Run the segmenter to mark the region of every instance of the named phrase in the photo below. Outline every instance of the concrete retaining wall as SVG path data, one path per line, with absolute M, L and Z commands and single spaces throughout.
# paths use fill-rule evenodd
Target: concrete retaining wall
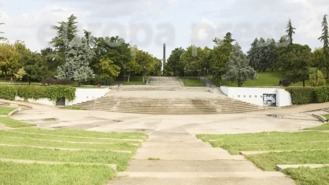
M 72 101 L 67 101 L 66 99 L 65 105 L 68 106 L 77 104 L 93 100 L 100 98 L 104 96 L 108 93 L 110 92 L 110 88 L 77 88 L 76 91 L 76 98 Z M 40 105 L 56 106 L 56 101 L 52 101 L 48 99 L 36 99 L 38 100 L 32 99 L 28 99 L 27 101 L 31 103 L 42 104 Z M 24 101 L 24 99 L 20 97 L 16 97 L 15 100 L 20 101 Z
M 283 89 L 277 88 L 248 88 L 228 87 L 223 86 L 219 88 L 225 95 L 233 99 L 249 103 L 260 106 L 272 106 L 271 102 L 275 104 L 273 105 L 279 107 L 291 106 L 292 104 L 291 97 L 290 93 Z

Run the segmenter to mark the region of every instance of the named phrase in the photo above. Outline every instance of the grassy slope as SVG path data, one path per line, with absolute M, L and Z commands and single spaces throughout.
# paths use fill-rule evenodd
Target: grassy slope
M 282 77 L 280 74 L 276 73 L 273 73 L 267 72 L 265 73 L 257 73 L 257 76 L 255 80 L 249 80 L 245 82 L 244 87 L 249 87 L 266 86 L 278 86 L 280 81 Z M 233 82 L 225 82 L 224 85 L 231 86 L 237 86 L 237 84 Z
M 205 85 L 203 81 L 198 78 L 196 78 L 190 77 L 192 78 L 186 77 L 182 77 L 181 80 L 183 81 L 184 85 L 184 86 L 191 87 L 204 87 Z
M 109 167 L 103 166 L 82 166 L 60 165 L 52 165 L 24 164 L 6 163 L 0 162 L 0 184 L 7 185 L 16 185 L 20 184 L 29 185 L 89 185 L 104 185 L 113 177 L 114 173 Z
M 285 171 L 285 173 L 292 177 L 294 179 L 295 179 L 298 185 L 328 185 L 329 183 L 329 175 L 328 177 L 329 172 L 329 168 L 313 169 L 304 168 L 301 168 L 297 169 L 289 169 Z
M 198 137 L 204 141 L 209 142 L 212 146 L 217 147 L 221 147 L 227 150 L 233 154 L 237 154 L 241 151 L 251 151 L 286 150 L 300 150 L 304 148 L 307 149 L 316 149 L 329 148 L 329 133 L 310 132 L 288 133 L 273 132 L 271 133 L 245 134 L 231 135 L 199 135 Z
M 30 127 L 35 125 L 30 124 L 20 121 L 12 119 L 8 117 L 0 117 L 0 124 L 2 124 L 8 127 L 13 128 L 15 128 Z
M 19 184 L 30 185 L 41 185 L 45 184 L 58 185 L 105 185 L 116 173 L 105 164 L 116 164 L 119 171 L 124 170 L 127 166 L 129 160 L 136 151 L 138 146 L 140 146 L 142 141 L 146 139 L 145 135 L 141 133 L 102 133 L 68 129 L 46 130 L 35 128 L 18 128 L 32 125 L 23 122 L 17 121 L 7 117 L 0 117 L 0 122 L 8 126 L 17 128 L 13 130 L 0 131 L 0 158 L 6 158 L 14 160 L 30 160 L 56 162 L 81 163 L 79 166 L 67 164 L 60 165 L 42 164 L 25 164 L 6 162 L 0 162 L 0 184 L 13 185 Z M 83 165 L 85 163 L 96 163 L 92 166 Z M 124 153 L 120 151 L 127 151 L 131 153 Z M 70 150 L 72 149 L 80 149 L 78 150 Z
M 14 110 L 14 108 L 8 107 L 0 107 L 0 115 L 7 115 Z
M 248 156 L 248 159 L 255 163 L 257 166 L 264 170 L 271 171 L 275 170 L 277 164 L 329 164 L 329 151 L 327 147 L 327 150 L 314 151 L 294 152 L 269 153 Z
M 145 85 L 144 81 L 143 83 L 143 78 L 141 77 L 131 77 L 129 82 L 126 81 L 122 83 L 125 85 Z
M 309 132 L 287 133 L 272 132 L 274 133 L 243 134 L 231 135 L 199 135 L 198 137 L 204 141 L 210 143 L 215 147 L 221 147 L 228 150 L 231 154 L 237 154 L 241 151 L 276 151 L 276 152 L 252 155 L 248 156 L 248 159 L 254 162 L 259 167 L 265 170 L 275 170 L 275 166 L 278 164 L 329 164 L 329 133 L 311 131 Z

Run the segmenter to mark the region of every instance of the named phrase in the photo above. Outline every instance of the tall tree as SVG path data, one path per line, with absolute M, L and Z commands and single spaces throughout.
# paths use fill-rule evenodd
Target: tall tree
M 85 38 L 79 38 L 75 37 L 75 42 L 71 42 L 69 46 L 69 47 L 65 53 L 65 63 L 62 65 L 58 67 L 57 74 L 57 78 L 63 80 L 73 80 L 79 82 L 79 85 L 81 82 L 85 82 L 95 77 L 94 73 L 90 66 L 91 61 L 94 56 L 94 51 L 89 47 Z
M 181 57 L 182 55 L 185 51 L 183 48 L 175 48 L 171 53 L 170 57 L 169 57 L 165 66 L 165 71 L 167 75 L 182 76 L 184 76 L 184 65 L 182 65 Z
M 277 53 L 276 42 L 272 39 L 268 39 L 266 40 L 262 38 L 258 39 L 257 37 L 252 44 L 251 48 L 248 52 L 248 58 L 250 61 L 250 65 L 257 71 L 262 72 L 269 71 L 273 71 L 274 69 L 274 65 L 277 60 Z
M 322 54 L 323 59 L 321 63 L 322 63 L 321 67 L 324 67 L 326 70 L 326 76 L 328 80 L 329 78 L 329 33 L 328 26 L 327 15 L 324 15 L 322 23 L 322 34 L 319 38 L 319 40 L 323 42 L 323 51 L 322 49 L 323 56 Z
M 225 36 L 223 40 L 216 38 L 214 41 L 215 45 L 211 53 L 210 72 L 215 83 L 220 84 L 221 82 L 222 77 L 225 73 L 226 68 L 225 68 L 230 58 L 231 54 L 233 50 L 233 46 L 234 38 L 233 40 L 232 35 L 229 31 Z
M 191 46 L 186 49 L 186 51 L 182 54 L 181 59 L 182 64 L 183 62 L 184 68 L 184 75 L 195 76 L 199 76 L 201 75 L 202 67 L 202 63 L 201 65 L 203 52 L 202 48 L 194 46 Z
M 303 82 L 303 86 L 305 86 L 305 81 L 308 79 L 309 75 L 309 70 L 311 59 L 311 49 L 306 45 L 293 44 L 286 47 L 283 47 L 279 48 L 279 59 L 281 67 L 281 71 L 285 76 L 285 78 L 291 82 Z
M 4 77 L 6 79 L 11 79 L 11 81 L 14 77 L 14 74 L 22 67 L 19 62 L 20 60 L 20 56 L 15 46 L 10 44 L 4 43 L 0 43 L 0 75 Z
M 159 70 L 160 65 L 161 61 L 157 59 L 150 54 L 144 51 L 138 50 L 137 49 L 136 54 L 133 59 L 136 63 L 137 65 L 137 69 L 136 69 L 143 78 L 143 82 L 146 82 L 146 77 L 151 74 L 157 73 Z
M 77 29 L 77 17 L 72 14 L 73 15 L 69 16 L 66 22 L 64 21 L 58 23 L 58 25 L 52 27 L 56 30 L 57 34 L 57 36 L 56 37 L 52 39 L 51 43 L 57 50 L 58 51 L 64 53 L 67 48 L 68 50 L 69 44 L 77 35 L 78 30 Z
M 244 83 L 246 81 L 249 79 L 254 79 L 256 75 L 256 71 L 249 65 L 249 62 L 247 57 L 243 52 L 238 44 L 237 44 L 233 47 L 233 51 L 227 64 L 227 70 L 224 76 L 224 80 L 233 81 L 235 81 L 240 88 Z
M 323 48 L 324 48 L 328 49 L 329 47 L 329 37 L 328 26 L 327 15 L 324 15 L 322 23 L 322 34 L 320 38 L 319 36 L 319 40 L 323 42 Z
M 99 38 L 95 38 L 95 46 L 94 50 L 96 55 L 92 63 L 92 67 L 98 64 L 101 59 L 106 58 L 110 60 L 116 65 L 120 67 L 120 72 L 119 77 L 123 79 L 130 76 L 128 75 L 130 74 L 129 63 L 133 60 L 132 58 L 132 54 L 130 46 L 128 43 L 126 43 L 124 39 L 117 37 L 97 37 Z
M 288 38 L 290 46 L 291 45 L 293 44 L 293 36 L 295 33 L 296 28 L 294 26 L 293 28 L 292 22 L 293 21 L 289 20 L 286 31 L 287 33 Z
M 96 79 L 98 84 L 100 83 L 102 84 L 111 85 L 111 84 L 118 76 L 120 72 L 120 67 L 114 64 L 114 62 L 107 58 L 104 58 L 100 60 L 96 67 L 95 74 L 96 72 Z

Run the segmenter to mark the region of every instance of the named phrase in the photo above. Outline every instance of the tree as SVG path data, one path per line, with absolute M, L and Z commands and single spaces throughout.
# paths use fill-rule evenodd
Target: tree
M 57 75 L 56 77 L 61 80 L 73 80 L 79 82 L 79 85 L 81 82 L 85 82 L 95 77 L 93 70 L 89 66 L 91 61 L 94 56 L 94 52 L 87 44 L 87 42 L 85 38 L 80 38 L 76 37 L 74 41 L 75 42 L 71 42 L 68 49 L 65 53 L 65 62 L 63 65 L 59 66 L 57 71 Z
M 221 40 L 217 38 L 214 40 L 215 45 L 210 55 L 211 55 L 210 68 L 210 72 L 214 81 L 219 84 L 221 83 L 222 75 L 226 74 L 225 73 L 226 65 L 230 59 L 231 54 L 233 49 L 233 45 L 234 39 L 233 40 L 232 35 L 229 31 L 225 36 L 223 40 Z
M 120 67 L 120 72 L 119 77 L 123 78 L 129 77 L 130 72 L 128 66 L 129 68 L 129 64 L 133 59 L 131 49 L 129 44 L 125 42 L 125 40 L 121 38 L 117 37 L 97 37 L 99 38 L 95 38 L 95 46 L 94 50 L 96 55 L 92 63 L 92 66 L 96 66 L 100 61 L 103 58 L 107 58 L 113 62 L 116 65 Z
M 170 57 L 169 57 L 165 66 L 165 70 L 167 74 L 177 76 L 184 76 L 184 65 L 182 65 L 181 57 L 182 55 L 185 51 L 183 48 L 175 48 L 171 53 Z
M 52 27 L 56 30 L 57 34 L 57 36 L 56 37 L 52 39 L 51 43 L 56 49 L 59 52 L 63 55 L 66 49 L 68 49 L 70 43 L 77 35 L 78 30 L 77 29 L 77 17 L 73 15 L 69 16 L 66 22 L 64 21 L 58 23 L 58 25 Z
M 289 44 L 292 45 L 293 43 L 293 36 L 295 33 L 296 28 L 294 26 L 293 28 L 292 22 L 293 21 L 289 20 L 286 31 L 287 33 Z
M 326 69 L 327 79 L 329 79 L 329 46 L 329 33 L 328 28 L 327 15 L 324 15 L 322 23 L 322 34 L 320 38 L 319 36 L 319 40 L 323 42 L 323 51 L 322 49 L 323 55 L 323 59 L 321 67 L 324 67 Z
M 120 72 L 120 67 L 114 64 L 114 62 L 107 58 L 104 58 L 100 60 L 96 67 L 97 70 L 95 71 L 97 75 L 96 76 L 97 81 L 102 83 L 105 84 L 110 85 L 118 76 Z
M 244 83 L 246 81 L 249 79 L 254 79 L 256 74 L 255 70 L 249 65 L 249 62 L 247 57 L 243 52 L 238 44 L 236 44 L 233 49 L 233 51 L 227 64 L 227 71 L 224 76 L 224 80 L 233 81 L 235 81 L 240 88 Z
M 21 68 L 17 71 L 18 72 L 14 74 L 16 80 L 22 80 L 27 73 L 26 72 L 23 67 Z
M 262 38 L 258 39 L 257 37 L 252 44 L 251 48 L 248 52 L 248 58 L 250 61 L 250 65 L 257 71 L 261 72 L 272 71 L 274 68 L 275 63 L 277 60 L 277 51 L 276 44 L 274 40 L 275 39 L 268 39 L 266 40 Z
M 202 63 L 201 65 L 203 52 L 202 48 L 194 46 L 191 46 L 186 49 L 186 50 L 181 56 L 180 60 L 184 67 L 184 75 L 196 76 L 200 76 L 201 75 L 202 67 Z
M 6 38 L 2 36 L 0 36 L 0 41 L 6 40 Z M 4 34 L 4 32 L 0 31 L 0 35 Z M 0 27 L 2 25 L 4 25 L 4 23 L 0 23 Z
M 161 61 L 157 59 L 145 51 L 138 50 L 137 49 L 136 54 L 133 60 L 135 60 L 137 65 L 138 65 L 137 70 L 138 71 L 137 74 L 139 73 L 143 78 L 143 82 L 147 82 L 146 81 L 145 79 L 147 75 L 157 73 L 159 72 L 159 68 Z
M 47 79 L 49 75 L 49 72 L 47 64 L 45 58 L 43 58 L 41 54 L 31 52 L 28 57 L 24 64 L 24 71 L 26 72 L 25 77 L 29 84 L 33 81 L 38 82 L 42 81 Z
M 314 86 L 322 86 L 326 84 L 326 80 L 322 72 L 316 68 L 311 70 L 310 69 L 309 80 L 311 85 Z
M 319 40 L 323 42 L 323 48 L 329 48 L 329 35 L 328 28 L 327 15 L 324 15 L 322 23 L 322 34 L 320 38 L 319 36 Z
M 15 46 L 10 44 L 4 43 L 0 43 L 0 75 L 4 77 L 6 79 L 8 78 L 13 79 L 14 75 L 21 67 L 20 62 L 19 64 L 20 58 L 20 56 Z
M 309 70 L 311 59 L 311 49 L 306 45 L 293 44 L 286 47 L 283 47 L 279 48 L 279 56 L 280 66 L 281 66 L 280 70 L 285 76 L 285 78 L 291 82 L 298 82 L 302 81 L 303 82 L 303 86 L 305 86 L 305 82 L 308 78 Z

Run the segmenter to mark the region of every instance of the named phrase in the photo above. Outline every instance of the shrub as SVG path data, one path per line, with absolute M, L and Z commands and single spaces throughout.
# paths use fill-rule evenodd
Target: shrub
M 291 95 L 293 104 L 305 104 L 314 103 L 316 102 L 315 89 L 316 88 L 308 87 L 290 87 L 292 88 L 287 88 L 287 91 L 289 91 Z
M 316 69 L 315 69 L 311 70 L 311 71 L 309 75 L 309 81 L 312 86 L 322 86 L 326 84 L 326 80 L 323 74 L 320 70 Z
M 314 91 L 316 99 L 316 102 L 319 103 L 329 102 L 329 87 L 325 86 L 326 87 L 321 87 L 315 88 L 315 91 Z
M 13 100 L 14 100 L 16 95 L 22 98 L 27 99 L 36 99 L 47 98 L 55 101 L 61 98 L 64 98 L 70 101 L 75 99 L 75 90 L 77 90 L 73 87 L 65 86 L 36 86 L 18 85 L 14 85 L 12 86 L 0 86 L 0 98 L 4 99 Z
M 1 99 L 14 100 L 17 92 L 16 88 L 13 86 L 0 86 L 0 97 Z

